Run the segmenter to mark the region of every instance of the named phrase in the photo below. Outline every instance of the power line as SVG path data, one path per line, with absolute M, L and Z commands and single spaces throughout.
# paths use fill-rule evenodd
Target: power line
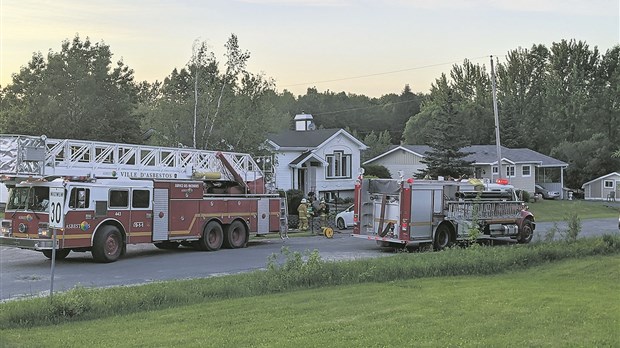
M 383 104 L 372 105 L 368 106 L 362 107 L 353 108 L 327 112 L 315 113 L 314 115 L 316 116 L 321 115 L 325 115 L 353 111 L 369 109 L 371 108 L 388 106 L 400 104 L 413 102 L 417 100 L 414 99 L 410 99 L 412 100 L 409 100 L 394 102 Z
M 280 87 L 291 87 L 295 86 L 316 84 L 342 81 L 370 77 L 391 74 L 403 72 L 408 71 L 417 70 L 439 66 L 451 64 L 456 64 L 462 61 L 453 61 L 451 62 L 447 62 L 428 65 L 410 68 L 378 73 L 363 75 L 341 78 L 337 79 L 325 80 L 310 82 L 283 85 Z M 471 61 L 489 57 L 485 56 L 476 57 L 469 59 Z

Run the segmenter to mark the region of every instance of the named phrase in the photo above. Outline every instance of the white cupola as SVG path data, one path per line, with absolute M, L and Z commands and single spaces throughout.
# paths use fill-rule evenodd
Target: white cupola
M 295 122 L 295 130 L 298 131 L 303 131 L 314 130 L 315 128 L 314 124 L 312 123 L 313 119 L 312 115 L 308 114 L 305 114 L 302 110 L 302 113 L 295 116 L 294 120 Z

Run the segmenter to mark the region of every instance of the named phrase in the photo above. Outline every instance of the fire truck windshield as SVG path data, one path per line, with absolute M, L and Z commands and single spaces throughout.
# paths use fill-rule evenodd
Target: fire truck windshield
M 15 187 L 10 190 L 9 198 L 6 209 L 9 210 L 20 210 L 18 209 L 31 210 L 37 212 L 46 212 L 49 204 L 49 187 Z

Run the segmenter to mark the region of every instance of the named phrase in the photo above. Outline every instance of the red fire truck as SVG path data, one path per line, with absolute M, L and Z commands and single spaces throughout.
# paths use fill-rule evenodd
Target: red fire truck
M 460 181 L 397 179 L 364 179 L 361 175 L 355 183 L 353 236 L 376 241 L 380 246 L 403 247 L 416 247 L 422 245 L 433 245 L 435 250 L 441 250 L 459 242 L 469 241 L 477 230 L 480 238 L 491 238 L 508 237 L 520 243 L 530 243 L 535 227 L 535 220 L 523 202 L 519 201 L 512 186 L 505 183 L 495 184 L 484 183 L 478 180 Z
M 173 249 L 182 245 L 191 246 L 199 250 L 217 250 L 221 247 L 236 248 L 246 247 L 250 234 L 262 235 L 271 232 L 278 232 L 286 228 L 286 201 L 276 193 L 267 192 L 263 171 L 249 154 L 89 141 L 13 135 L 0 135 L 0 176 L 10 189 L 0 233 L 0 245 L 40 251 L 48 258 L 63 259 L 70 253 L 90 251 L 96 262 L 114 262 L 124 253 L 128 244 L 151 243 L 162 249 Z

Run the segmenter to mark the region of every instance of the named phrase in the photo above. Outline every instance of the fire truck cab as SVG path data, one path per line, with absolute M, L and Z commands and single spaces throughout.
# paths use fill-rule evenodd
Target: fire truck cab
M 14 153 L 4 159 L 0 171 L 10 190 L 0 234 L 0 245 L 40 251 L 48 258 L 63 259 L 72 251 L 79 252 L 90 251 L 96 262 L 114 262 L 125 252 L 128 244 L 151 243 L 162 249 L 172 249 L 183 245 L 202 250 L 216 251 L 222 247 L 241 248 L 246 246 L 250 235 L 279 232 L 286 227 L 285 202 L 278 194 L 266 192 L 262 172 L 247 154 L 212 152 L 188 149 L 160 148 L 133 145 L 52 139 L 20 136 L 0 136 L 1 153 Z
M 354 202 L 355 220 L 353 236 L 375 241 L 381 246 L 404 247 L 424 245 L 433 245 L 435 250 L 441 250 L 459 242 L 469 241 L 475 230 L 479 231 L 479 238 L 491 238 L 508 237 L 520 243 L 527 243 L 531 241 L 535 225 L 534 218 L 523 202 L 519 201 L 512 186 L 503 184 L 486 184 L 477 180 L 464 181 L 381 179 L 365 179 L 361 177 L 356 181 Z

